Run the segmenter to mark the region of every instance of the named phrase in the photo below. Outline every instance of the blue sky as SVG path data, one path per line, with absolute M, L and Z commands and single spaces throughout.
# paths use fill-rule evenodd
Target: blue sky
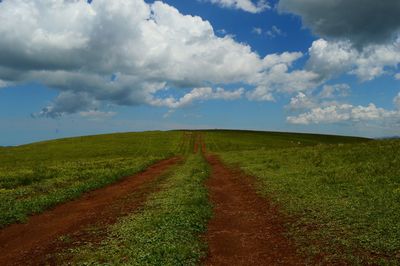
M 15 145 L 54 138 L 125 131 L 160 130 L 183 128 L 220 128 L 307 132 L 376 137 L 400 135 L 400 46 L 399 23 L 390 16 L 400 15 L 400 5 L 395 1 L 388 1 L 377 9 L 374 1 L 331 1 L 329 8 L 317 0 L 252 1 L 248 0 L 171 0 L 160 2 L 138 0 L 116 1 L 94 0 L 91 4 L 85 1 L 5 0 L 0 2 L 0 20 L 8 22 L 0 25 L 0 113 L 0 145 Z M 375 23 L 369 19 L 372 11 L 379 19 Z M 325 17 L 324 23 L 317 23 L 321 19 L 318 15 Z

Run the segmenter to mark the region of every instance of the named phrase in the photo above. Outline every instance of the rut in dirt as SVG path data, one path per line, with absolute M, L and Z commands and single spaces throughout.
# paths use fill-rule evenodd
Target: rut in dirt
M 285 233 L 284 222 L 280 216 L 278 210 L 274 207 L 265 199 L 258 196 L 252 184 L 251 177 L 243 175 L 238 171 L 234 171 L 223 165 L 217 156 L 213 155 L 206 155 L 206 159 L 211 166 L 212 170 L 210 178 L 206 184 L 210 192 L 210 198 L 214 205 L 214 217 L 209 223 L 207 232 L 205 238 L 209 247 L 209 253 L 204 262 L 205 265 L 303 265 L 305 261 L 297 254 L 292 242 L 284 236 Z
M 53 264 L 47 260 L 50 255 L 66 247 L 60 246 L 58 239 L 62 236 L 67 235 L 72 235 L 82 238 L 88 237 L 84 230 L 93 225 L 101 225 L 106 228 L 106 226 L 115 223 L 119 217 L 129 214 L 142 206 L 148 196 L 157 189 L 156 183 L 158 178 L 165 174 L 174 166 L 180 163 L 183 159 L 176 157 L 161 161 L 151 166 L 146 170 L 131 177 L 128 177 L 118 182 L 101 189 L 86 193 L 79 199 L 59 205 L 54 208 L 43 213 L 30 217 L 26 224 L 15 224 L 0 230 L 0 265 L 34 265 Z M 95 241 L 95 239 L 81 239 L 87 241 Z M 89 235 L 89 238 L 94 237 Z

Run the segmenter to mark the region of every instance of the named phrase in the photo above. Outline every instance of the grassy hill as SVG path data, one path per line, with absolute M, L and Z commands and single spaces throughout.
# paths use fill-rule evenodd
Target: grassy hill
M 365 138 L 329 135 L 309 134 L 295 133 L 273 132 L 251 131 L 225 130 L 209 130 L 204 131 L 208 149 L 213 152 L 242 150 L 273 149 L 277 149 L 293 147 L 297 147 L 312 146 L 320 144 L 334 144 L 357 143 L 365 142 L 371 140 Z
M 54 205 L 77 197 L 84 192 L 104 186 L 116 181 L 122 177 L 136 173 L 157 161 L 182 153 L 187 145 L 181 132 L 146 132 L 142 133 L 128 133 L 92 136 L 55 140 L 14 147 L 0 149 L 0 227 L 15 222 L 22 221 L 30 214 L 40 212 Z
M 104 186 L 113 182 L 124 176 L 134 174 L 155 162 L 174 155 L 187 153 L 193 146 L 192 131 L 171 131 L 167 132 L 153 131 L 154 132 L 124 133 L 70 138 L 40 142 L 16 147 L 1 147 L 0 154 L 0 227 L 15 222 L 24 220 L 27 215 L 39 212 L 58 203 L 78 197 L 83 192 Z M 363 139 L 332 136 L 263 132 L 231 131 L 207 131 L 207 137 L 213 137 L 209 145 L 210 150 L 216 151 L 222 148 L 232 150 L 236 149 L 277 148 L 305 145 L 314 145 L 318 143 L 334 143 L 338 142 L 363 141 Z
M 290 219 L 289 227 L 292 236 L 297 240 L 299 248 L 309 255 L 325 258 L 323 263 L 336 263 L 344 260 L 357 264 L 376 264 L 399 263 L 400 244 L 400 140 L 387 140 L 375 141 L 364 139 L 321 136 L 282 134 L 271 133 L 271 137 L 257 132 L 207 132 L 205 139 L 210 149 L 218 153 L 225 163 L 239 167 L 247 173 L 257 177 L 260 194 L 271 199 Z
M 374 140 L 362 138 L 308 134 L 221 130 L 204 130 L 200 131 L 182 131 L 127 133 L 71 138 L 36 143 L 15 147 L 0 147 L 0 227 L 23 220 L 32 213 L 38 213 L 56 204 L 78 197 L 84 192 L 105 186 L 140 171 L 159 160 L 178 155 L 189 158 L 186 162 L 187 172 L 199 166 L 199 179 L 192 185 L 199 186 L 205 177 L 207 166 L 197 157 L 189 156 L 199 133 L 206 144 L 208 152 L 217 153 L 225 163 L 237 167 L 256 177 L 259 194 L 272 200 L 288 218 L 290 235 L 296 239 L 299 249 L 308 255 L 324 258 L 323 263 L 333 263 L 345 260 L 358 264 L 370 263 L 375 264 L 398 263 L 400 255 L 400 140 Z M 128 220 L 138 226 L 143 220 Z M 202 198 L 206 197 L 203 189 L 198 187 Z M 163 215 L 170 215 L 167 209 L 162 209 Z M 174 197 L 167 192 L 168 202 Z M 184 178 L 178 171 L 174 177 Z M 189 185 L 191 179 L 185 179 L 185 186 Z M 158 213 L 158 209 L 150 212 Z

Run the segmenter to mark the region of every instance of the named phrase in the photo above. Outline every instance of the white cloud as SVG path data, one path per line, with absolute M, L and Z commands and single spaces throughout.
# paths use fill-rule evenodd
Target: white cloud
M 335 42 L 331 43 L 322 39 L 317 40 L 313 42 L 313 43 L 309 50 L 310 58 L 308 62 L 308 68 L 320 74 L 323 79 L 328 79 L 335 75 L 348 71 L 351 63 L 355 61 L 356 56 L 349 42 Z
M 287 117 L 287 122 L 294 124 L 301 124 L 305 125 L 312 124 L 331 123 L 346 122 L 380 121 L 384 121 L 388 119 L 400 119 L 400 111 L 392 111 L 377 107 L 371 103 L 367 106 L 355 106 L 348 104 L 341 104 L 331 105 L 323 108 L 319 107 L 311 109 L 309 112 L 301 114 L 297 116 L 291 116 Z
M 395 68 L 400 62 L 400 39 L 397 39 L 393 44 L 385 45 L 375 45 L 367 46 L 363 51 L 359 57 L 356 62 L 356 69 L 352 71 L 362 80 L 372 80 L 375 78 L 380 76 L 385 73 L 385 67 L 390 67 Z
M 310 58 L 307 66 L 309 70 L 319 73 L 322 79 L 326 80 L 340 74 L 347 73 L 355 75 L 362 81 L 368 81 L 385 74 L 385 67 L 391 67 L 395 68 L 400 62 L 400 38 L 391 44 L 379 45 L 369 45 L 365 47 L 360 51 L 353 47 L 349 41 L 328 41 L 321 39 L 313 42 L 313 44 L 309 50 Z
M 263 62 L 264 67 L 269 68 L 271 68 L 277 65 L 283 64 L 289 67 L 296 61 L 302 57 L 304 55 L 300 52 L 285 52 L 281 54 L 271 54 L 264 57 Z
M 376 107 L 374 104 L 370 103 L 367 107 L 361 106 L 357 106 L 353 108 L 351 112 L 351 116 L 354 121 L 369 120 L 376 120 L 395 117 L 395 116 L 399 116 L 399 113 L 395 111 L 391 111 Z
M 196 88 L 191 91 L 180 98 L 176 99 L 172 97 L 161 99 L 157 98 L 153 98 L 149 101 L 151 105 L 156 106 L 163 107 L 167 107 L 173 109 L 179 108 L 187 106 L 191 104 L 195 101 L 204 100 L 214 100 L 218 99 L 229 100 L 235 100 L 241 98 L 245 90 L 242 88 L 236 90 L 230 91 L 225 90 L 222 88 L 213 89 L 209 87 L 203 87 L 201 88 Z
M 264 32 L 263 31 L 262 29 L 258 27 L 254 27 L 252 30 L 252 33 L 254 33 L 258 35 L 260 35 Z
M 302 92 L 313 89 L 319 85 L 318 74 L 310 71 L 302 70 L 296 70 L 290 71 L 292 64 L 297 60 L 303 56 L 302 53 L 297 52 L 293 53 L 285 52 L 286 53 L 267 55 L 263 60 L 263 65 L 266 70 L 253 76 L 253 84 L 257 85 L 255 89 L 246 93 L 248 100 L 261 101 L 273 101 L 274 97 L 273 94 L 278 93 L 290 94 L 300 92 Z
M 291 110 L 299 110 L 310 109 L 316 106 L 317 104 L 312 97 L 310 97 L 305 94 L 301 92 L 299 92 L 296 96 L 291 98 L 289 105 L 287 107 Z
M 282 64 L 273 67 L 262 79 L 259 86 L 257 86 L 254 90 L 247 92 L 247 97 L 249 100 L 260 101 L 270 101 L 274 100 L 273 94 L 278 91 L 278 92 L 290 94 L 298 92 L 306 91 L 314 88 L 318 86 L 316 80 L 318 76 L 314 73 L 305 71 L 298 71 L 288 72 L 287 66 Z
M 271 37 L 272 38 L 276 38 L 278 36 L 284 36 L 286 35 L 281 29 L 274 25 L 273 25 L 270 30 L 269 30 L 266 32 L 267 36 Z
M 204 0 L 210 2 L 214 4 L 217 4 L 222 7 L 229 8 L 238 9 L 252 13 L 259 13 L 265 11 L 265 10 L 271 8 L 266 0 L 259 0 L 255 1 L 249 0 Z
M 350 86 L 347 84 L 336 84 L 332 85 L 324 85 L 319 95 L 319 98 L 326 99 L 330 99 L 338 97 L 343 97 L 347 96 L 350 89 Z
M 298 111 L 311 109 L 319 107 L 325 107 L 330 106 L 337 103 L 333 100 L 339 97 L 343 97 L 347 96 L 350 89 L 350 86 L 346 84 L 335 84 L 331 85 L 323 85 L 321 90 L 319 93 L 315 93 L 315 91 L 310 91 L 306 93 L 300 92 L 295 96 L 291 98 L 290 103 L 285 107 L 291 111 Z
M 312 72 L 301 70 L 297 70 L 290 72 L 289 69 L 290 63 L 281 63 L 277 63 L 277 64 L 270 67 L 268 71 L 259 76 L 257 82 L 258 86 L 254 90 L 247 93 L 248 99 L 258 101 L 270 101 L 274 99 L 273 94 L 277 92 L 288 94 L 307 91 L 313 89 L 319 85 L 318 79 L 318 75 Z
M 274 25 L 270 28 L 270 29 L 264 32 L 264 30 L 263 29 L 259 27 L 255 27 L 252 29 L 252 33 L 259 35 L 261 35 L 265 33 L 265 35 L 271 38 L 275 38 L 279 36 L 286 36 L 286 32 L 285 34 L 281 29 Z
M 325 123 L 332 123 L 350 119 L 348 112 L 348 110 L 353 106 L 349 105 L 342 105 L 340 106 L 331 106 L 324 108 L 314 108 L 309 112 L 301 114 L 297 116 L 291 116 L 287 117 L 287 122 L 294 124 L 304 124 L 306 125 L 314 123 L 318 124 L 322 122 Z
M 251 50 L 250 46 L 237 42 L 231 36 L 217 37 L 210 23 L 196 16 L 183 15 L 173 7 L 161 2 L 148 4 L 141 0 L 126 1 L 122 0 L 96 0 L 89 4 L 85 1 L 43 0 L 32 1 L 26 0 L 5 0 L 0 3 L 0 79 L 16 83 L 36 81 L 60 91 L 60 96 L 51 104 L 37 114 L 52 117 L 101 108 L 103 104 L 110 103 L 120 105 L 153 104 L 154 95 L 159 91 L 169 88 L 193 88 L 241 83 L 257 88 L 253 95 L 262 94 L 257 99 L 268 100 L 271 93 L 304 90 L 313 85 L 314 74 L 308 71 L 291 71 L 291 64 L 301 57 L 302 53 L 286 53 L 269 55 L 263 58 Z M 253 5 L 259 9 L 266 8 L 266 2 L 261 1 Z M 236 1 L 235 6 L 246 8 L 245 1 Z
M 394 74 L 396 75 L 394 76 L 396 80 L 400 80 L 400 73 L 396 73 L 398 74 Z

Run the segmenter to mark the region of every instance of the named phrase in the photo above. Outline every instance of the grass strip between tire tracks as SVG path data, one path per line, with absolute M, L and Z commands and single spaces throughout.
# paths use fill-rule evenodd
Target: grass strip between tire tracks
M 207 223 L 212 214 L 212 209 L 208 199 L 208 193 L 203 183 L 209 174 L 208 166 L 201 155 L 188 155 L 186 162 L 170 175 L 162 186 L 163 190 L 150 197 L 142 210 L 124 218 L 111 227 L 109 237 L 98 246 L 92 246 L 88 245 L 72 249 L 73 257 L 67 264 L 88 265 L 197 265 L 202 257 L 206 255 L 206 244 L 200 240 L 200 234 L 206 230 Z

